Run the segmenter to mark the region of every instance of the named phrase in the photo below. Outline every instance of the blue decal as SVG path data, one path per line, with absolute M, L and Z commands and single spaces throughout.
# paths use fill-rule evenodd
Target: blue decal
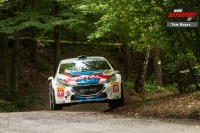
M 102 98 L 101 96 L 102 94 L 101 93 L 97 95 L 90 98 L 84 97 L 85 96 L 76 95 L 76 98 L 80 99 L 78 100 L 74 100 L 71 102 L 82 102 L 82 103 L 90 101 L 92 102 L 99 101 L 105 101 L 106 99 L 107 98 Z
M 84 79 L 79 79 L 75 81 L 79 84 L 77 85 L 84 85 L 93 84 L 97 84 L 99 82 L 98 78 L 82 78 Z
M 89 98 L 87 98 L 84 96 L 76 95 L 76 98 L 78 98 L 82 100 L 88 99 Z M 99 98 L 102 94 L 101 93 L 95 96 L 92 96 L 94 97 L 89 99 L 99 99 L 101 98 Z M 104 100 L 106 99 L 104 98 L 103 98 Z

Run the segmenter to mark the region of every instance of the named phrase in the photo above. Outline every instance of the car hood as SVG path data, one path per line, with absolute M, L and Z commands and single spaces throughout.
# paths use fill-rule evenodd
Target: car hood
M 98 84 L 105 83 L 108 79 L 114 72 L 111 70 L 96 70 L 94 71 L 75 72 L 69 72 L 61 74 L 58 75 L 58 79 L 62 80 L 66 83 L 70 85 L 81 85 Z

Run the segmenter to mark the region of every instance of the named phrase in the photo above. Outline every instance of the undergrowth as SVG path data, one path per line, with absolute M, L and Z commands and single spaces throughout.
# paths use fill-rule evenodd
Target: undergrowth
M 1 92 L 0 96 L 1 98 L 0 101 L 0 112 L 12 112 L 23 111 L 27 111 L 36 110 L 42 108 L 43 105 L 46 105 L 46 99 L 49 99 L 43 94 L 35 94 L 37 93 L 27 94 L 26 95 L 19 93 L 21 92 L 13 92 L 4 88 L 1 84 L 0 87 Z M 4 95 L 5 94 L 7 95 Z
M 144 83 L 144 90 L 147 92 L 153 93 L 165 91 L 166 90 L 174 92 L 178 92 L 177 86 L 176 84 L 172 84 L 161 87 L 157 85 L 156 81 L 148 81 Z M 125 82 L 124 84 L 124 88 L 126 92 L 127 90 L 130 94 L 134 95 L 136 93 L 134 89 L 133 89 L 135 84 L 133 83 L 135 82 Z
M 40 68 L 37 68 L 41 71 L 48 71 L 52 69 L 52 67 L 50 63 L 41 59 L 39 59 L 37 60 L 38 66 Z

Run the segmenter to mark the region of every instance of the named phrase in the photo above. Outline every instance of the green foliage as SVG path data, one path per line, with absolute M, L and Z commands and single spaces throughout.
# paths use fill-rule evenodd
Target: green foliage
M 196 91 L 196 86 L 193 84 L 190 85 L 184 89 L 186 93 L 187 92 L 188 93 Z
M 178 92 L 177 85 L 175 84 L 171 84 L 164 87 L 157 86 L 157 82 L 155 80 L 153 81 L 149 81 L 145 82 L 144 87 L 146 91 L 152 93 L 161 92 L 166 90 L 176 92 Z
M 127 94 L 134 95 L 136 93 L 134 89 L 133 90 L 134 84 L 134 82 L 129 82 L 127 81 L 123 83 L 124 90 L 127 92 L 129 93 Z
M 187 59 L 184 55 L 183 53 L 179 53 L 175 56 L 177 56 L 176 59 L 176 61 L 174 61 L 170 63 L 170 62 L 166 65 L 163 66 L 164 69 L 169 71 L 171 73 L 175 73 L 173 72 L 179 71 L 180 67 L 187 61 Z
M 48 71 L 52 69 L 52 67 L 50 63 L 44 60 L 40 59 L 37 60 L 38 68 L 40 71 Z
M 152 10 L 153 3 L 150 1 L 139 1 L 141 0 L 133 1 L 128 0 L 122 1 L 118 0 L 114 1 L 110 1 L 108 2 L 104 0 L 100 0 L 102 1 L 91 2 L 93 3 L 88 2 L 86 5 L 80 7 L 83 12 L 94 14 L 97 12 L 101 14 L 99 20 L 95 23 L 96 31 L 91 34 L 88 38 L 89 40 L 93 40 L 97 38 L 108 37 L 113 34 L 117 35 L 119 40 L 121 41 L 121 36 L 125 36 L 128 40 L 128 42 L 136 48 L 141 51 L 148 45 L 153 45 L 150 43 L 154 43 L 157 39 L 158 37 L 157 33 L 160 29 L 159 26 L 154 26 L 154 28 L 150 29 L 148 28 L 152 27 L 152 22 L 158 21 L 159 20 L 159 16 L 154 14 Z M 145 39 L 141 36 L 145 36 Z
M 14 104 L 19 110 L 33 110 L 38 109 L 42 106 L 46 104 L 46 99 L 48 99 L 48 98 L 40 94 L 30 94 L 25 96 L 19 95 L 18 94 L 16 99 L 15 97 L 16 101 L 15 100 Z
M 1 99 L 0 100 L 0 112 L 12 112 L 17 111 L 17 107 L 10 102 L 5 101 Z
M 162 87 L 157 86 L 157 85 L 156 81 L 151 82 L 153 81 L 149 82 L 145 82 L 144 87 L 145 91 L 152 93 L 159 92 L 159 91 L 163 91 L 166 90 Z
M 165 86 L 165 89 L 171 91 L 176 92 L 174 93 L 178 93 L 179 92 L 176 84 L 174 83 L 175 84 L 170 84 Z
M 48 98 L 49 97 L 43 94 L 39 94 L 33 93 L 28 94 L 28 93 L 25 95 L 18 92 L 12 92 L 0 84 L 1 95 L 0 96 L 1 97 L 0 102 L 0 112 L 12 112 L 28 110 L 33 110 L 43 108 L 41 107 L 47 104 L 46 102 Z

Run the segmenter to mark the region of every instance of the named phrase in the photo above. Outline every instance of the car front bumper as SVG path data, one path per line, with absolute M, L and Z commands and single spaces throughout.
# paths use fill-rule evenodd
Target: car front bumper
M 97 91 L 93 93 L 83 93 L 82 94 L 83 90 L 78 92 L 76 88 L 76 91 L 75 91 L 72 86 L 54 86 L 55 103 L 58 104 L 74 104 L 83 103 L 100 102 L 108 102 L 109 100 L 120 99 L 121 97 L 121 82 L 117 81 L 116 82 L 106 83 L 102 84 L 102 89 L 100 89 Z M 96 89 L 95 88 L 93 85 L 91 89 L 84 89 L 84 91 L 88 91 Z M 52 94 L 51 92 L 50 94 Z

